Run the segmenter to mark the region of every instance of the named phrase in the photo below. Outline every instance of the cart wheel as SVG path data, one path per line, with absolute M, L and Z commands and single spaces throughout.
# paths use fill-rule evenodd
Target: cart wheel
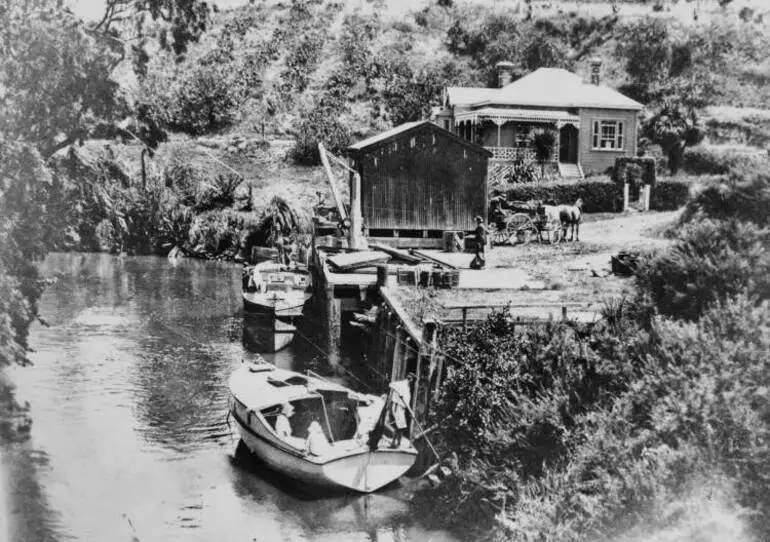
M 509 237 L 510 238 L 524 232 L 537 233 L 537 227 L 529 216 L 529 215 L 522 213 L 517 213 L 508 220 L 507 228 Z

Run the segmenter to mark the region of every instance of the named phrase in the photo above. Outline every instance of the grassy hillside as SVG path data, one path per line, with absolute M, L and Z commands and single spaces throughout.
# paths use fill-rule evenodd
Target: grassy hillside
M 587 77 L 589 59 L 597 57 L 604 59 L 604 80 L 617 88 L 630 82 L 618 45 L 628 37 L 628 26 L 648 17 L 665 20 L 672 40 L 698 39 L 702 48 L 723 48 L 729 70 L 718 75 L 716 105 L 762 107 L 770 97 L 765 84 L 770 75 L 770 67 L 762 51 L 766 51 L 770 7 L 758 1 L 733 1 L 723 8 L 715 1 L 581 2 L 494 2 L 483 0 L 449 3 L 445 8 L 432 1 L 415 4 L 382 1 L 332 2 L 322 0 L 295 0 L 288 2 L 264 1 L 217 13 L 211 30 L 180 65 L 164 55 L 154 57 L 146 77 L 133 89 L 137 98 L 156 104 L 171 128 L 195 134 L 228 131 L 291 137 L 302 131 L 302 119 L 318 109 L 331 111 L 348 138 L 355 138 L 427 114 L 445 85 L 485 85 L 494 81 L 494 62 L 512 59 L 521 75 L 542 65 L 563 66 Z

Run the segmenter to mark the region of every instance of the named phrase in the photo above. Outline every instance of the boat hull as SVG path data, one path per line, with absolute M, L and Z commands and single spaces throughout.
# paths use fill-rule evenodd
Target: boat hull
M 267 352 L 272 353 L 277 352 L 289 345 L 294 339 L 297 328 L 293 323 L 281 320 L 273 316 L 255 315 L 250 314 L 245 316 L 243 323 L 243 340 L 246 345 L 256 347 L 259 352 Z
M 245 292 L 242 294 L 244 305 L 244 310 L 251 313 L 274 317 L 297 317 L 302 315 L 304 305 L 311 296 L 311 294 L 300 291 L 291 291 L 279 294 L 271 293 L 265 293 Z
M 335 444 L 342 447 L 347 446 L 352 448 L 350 453 L 325 462 L 311 461 L 307 456 L 297 452 L 279 442 L 265 430 L 262 435 L 259 429 L 246 424 L 237 414 L 232 413 L 237 422 L 242 440 L 249 450 L 273 470 L 300 482 L 322 488 L 369 493 L 382 488 L 405 474 L 414 463 L 417 454 L 414 450 L 381 448 L 373 452 L 364 447 L 356 446 L 350 440 Z

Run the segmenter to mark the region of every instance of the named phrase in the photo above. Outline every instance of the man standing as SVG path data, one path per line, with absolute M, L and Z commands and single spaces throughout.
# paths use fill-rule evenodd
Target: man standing
M 486 262 L 485 251 L 486 253 L 487 237 L 487 229 L 483 223 L 483 219 L 480 215 L 475 218 L 476 223 L 476 227 L 474 231 L 476 246 L 476 254 L 471 264 L 471 268 L 476 269 L 480 269 L 484 267 Z

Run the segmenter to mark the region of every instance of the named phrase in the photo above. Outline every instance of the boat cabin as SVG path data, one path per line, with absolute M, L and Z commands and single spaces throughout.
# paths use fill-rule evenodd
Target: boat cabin
M 291 290 L 298 290 L 305 291 L 311 288 L 311 276 L 307 268 L 290 268 L 284 265 L 271 263 L 267 265 L 263 264 L 247 267 L 243 270 L 243 292 L 257 292 L 261 293 L 280 292 Z

